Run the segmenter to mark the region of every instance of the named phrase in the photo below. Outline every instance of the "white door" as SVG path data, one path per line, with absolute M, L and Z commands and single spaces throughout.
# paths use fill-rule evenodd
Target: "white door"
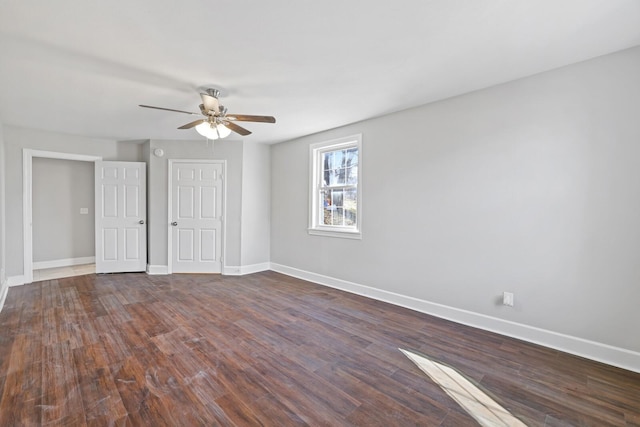
M 170 235 L 171 243 L 169 273 L 220 273 L 222 268 L 222 260 L 223 176 L 224 168 L 223 163 L 193 163 L 170 161 L 170 177 L 171 181 L 170 202 Z
M 96 204 L 95 208 L 96 246 L 96 273 L 128 272 L 145 271 L 147 258 L 146 235 L 146 164 L 137 162 L 96 161 L 95 166 L 95 192 Z

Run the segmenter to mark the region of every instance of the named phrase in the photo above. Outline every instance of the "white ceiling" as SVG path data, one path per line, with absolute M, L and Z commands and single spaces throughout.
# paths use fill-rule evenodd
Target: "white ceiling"
M 0 5 L 0 123 L 118 140 L 153 139 L 200 139 L 194 130 L 175 129 L 195 118 L 187 115 L 139 108 L 138 103 L 198 112 L 199 90 L 211 86 L 222 90 L 221 102 L 233 113 L 274 115 L 277 124 L 245 124 L 253 133 L 246 140 L 274 143 L 468 92 L 630 47 L 640 45 L 640 0 L 464 0 L 324 1 L 170 0 L 100 1 L 85 0 L 1 0 Z

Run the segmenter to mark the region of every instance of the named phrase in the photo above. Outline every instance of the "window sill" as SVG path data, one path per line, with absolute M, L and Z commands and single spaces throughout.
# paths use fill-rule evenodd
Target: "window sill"
M 339 238 L 362 240 L 362 233 L 359 231 L 344 231 L 328 230 L 313 228 L 309 228 L 308 231 L 309 235 L 314 235 Z

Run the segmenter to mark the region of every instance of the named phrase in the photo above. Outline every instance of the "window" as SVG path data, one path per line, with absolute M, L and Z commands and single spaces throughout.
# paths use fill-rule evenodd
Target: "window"
M 360 189 L 361 169 L 361 134 L 349 137 L 312 145 L 310 149 L 311 175 L 310 202 L 310 221 L 309 234 L 361 239 L 361 193 Z

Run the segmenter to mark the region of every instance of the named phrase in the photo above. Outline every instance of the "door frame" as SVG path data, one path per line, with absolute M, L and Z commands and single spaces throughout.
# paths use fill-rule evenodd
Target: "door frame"
M 167 214 L 167 274 L 172 274 L 172 258 L 173 253 L 172 230 L 172 224 L 171 226 L 173 197 L 172 182 L 173 175 L 172 170 L 174 164 L 184 163 L 199 164 L 218 164 L 222 165 L 222 174 L 223 180 L 222 193 L 222 240 L 221 244 L 222 248 L 221 259 L 221 274 L 225 274 L 226 262 L 226 238 L 227 232 L 226 228 L 227 190 L 227 177 L 226 173 L 227 165 L 227 160 L 213 160 L 191 159 L 168 159 L 168 188 L 167 195 L 168 199 Z
M 81 161 L 94 162 L 102 159 L 101 156 L 86 155 L 58 152 L 28 149 L 23 149 L 23 248 L 23 271 L 24 283 L 33 283 L 33 245 L 32 218 L 33 196 L 32 192 L 33 170 L 33 157 L 56 159 Z

